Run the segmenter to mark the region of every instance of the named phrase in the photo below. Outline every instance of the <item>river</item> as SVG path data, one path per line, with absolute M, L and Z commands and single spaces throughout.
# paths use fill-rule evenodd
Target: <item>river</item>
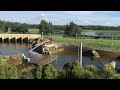
M 11 44 L 5 43 L 1 43 L 0 45 L 0 49 L 1 55 L 12 55 L 18 53 L 24 53 L 27 57 L 31 58 L 31 63 L 39 63 L 43 58 L 44 57 L 50 59 L 48 56 L 40 55 L 36 55 L 33 53 L 28 53 L 29 50 L 27 44 L 15 44 L 9 43 Z M 74 61 L 78 60 L 77 50 L 76 52 L 76 50 L 72 50 L 68 49 L 70 50 L 66 50 L 62 52 L 57 54 L 57 56 L 58 58 L 52 62 L 51 63 L 56 69 L 60 70 L 64 64 L 70 62 L 70 61 Z M 94 60 L 92 57 L 84 56 L 83 57 L 83 67 L 87 66 L 88 64 L 92 64 L 98 67 L 102 67 L 102 64 L 106 64 L 111 62 L 114 61 L 109 58 L 103 57 L 102 57 L 98 60 Z M 119 68 L 120 68 L 120 61 L 118 60 L 114 60 L 117 62 L 116 67 Z

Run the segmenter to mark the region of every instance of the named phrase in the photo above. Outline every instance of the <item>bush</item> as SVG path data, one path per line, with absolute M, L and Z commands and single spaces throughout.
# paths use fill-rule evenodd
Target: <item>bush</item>
M 39 66 L 36 71 L 36 77 L 37 79 L 41 79 L 42 77 L 42 67 Z
M 6 79 L 6 75 L 5 68 L 7 67 L 3 66 L 0 66 L 0 79 Z
M 89 71 L 90 70 L 85 70 L 84 80 L 85 79 L 94 79 L 94 77 L 93 72 Z
M 99 71 L 99 70 L 96 66 L 92 65 L 88 65 L 86 69 L 87 70 L 86 73 L 91 74 L 92 74 L 92 77 L 91 78 L 95 79 L 99 79 L 100 78 Z M 87 78 L 86 76 L 85 78 Z
M 113 78 L 116 74 L 116 72 L 112 65 L 111 64 L 108 64 L 104 65 L 104 66 L 102 70 L 101 69 L 101 74 L 102 78 L 107 79 Z
M 18 71 L 16 67 L 14 66 L 9 66 L 6 71 L 7 80 L 8 79 L 18 79 Z
M 0 79 L 18 79 L 18 73 L 17 68 L 13 66 L 3 65 L 4 66 L 0 66 Z
M 62 69 L 62 72 L 64 76 L 63 78 L 70 79 L 83 79 L 84 77 L 84 70 L 80 64 L 79 63 L 79 62 L 74 61 L 76 62 L 71 62 L 64 65 Z
M 21 71 L 20 72 L 20 78 L 23 79 L 34 79 L 34 76 L 31 70 L 29 69 L 31 68 L 25 68 Z
M 46 64 L 48 65 L 44 65 L 42 69 L 42 78 L 45 79 L 56 79 L 58 75 L 58 73 L 56 69 L 50 64 Z
M 113 78 L 114 79 L 120 79 L 120 74 L 115 74 Z

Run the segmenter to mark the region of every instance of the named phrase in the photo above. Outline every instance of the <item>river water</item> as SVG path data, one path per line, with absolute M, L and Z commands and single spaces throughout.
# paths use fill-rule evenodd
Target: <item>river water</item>
M 112 32 L 106 31 L 108 32 L 104 31 L 106 32 L 101 32 L 91 31 L 87 30 L 89 31 L 83 31 L 82 30 L 81 35 L 94 36 L 98 36 L 111 37 L 113 35 L 115 37 L 120 37 L 120 36 L 119 32 Z M 55 33 L 54 35 L 56 36 L 63 37 L 64 35 L 64 33 Z
M 90 31 L 86 32 L 84 31 L 80 33 L 82 34 L 81 35 L 96 36 L 98 36 L 111 37 L 113 35 L 115 37 L 119 37 L 120 36 L 119 32 L 108 32 L 110 31 L 106 32 L 102 32 Z
M 26 44 L 15 44 L 9 43 L 11 44 L 5 43 L 1 43 L 0 46 L 0 54 L 3 55 L 11 55 L 19 53 L 24 53 L 27 57 L 31 58 L 31 63 L 38 63 L 43 59 L 44 55 L 37 55 L 33 53 L 28 53 L 29 49 L 28 50 L 28 45 Z M 78 60 L 77 50 L 76 52 L 76 50 L 72 50 L 68 49 L 70 50 L 66 50 L 62 52 L 57 54 L 57 56 L 58 58 L 51 63 L 55 68 L 59 70 L 60 69 L 61 69 L 64 64 L 70 62 L 70 61 L 74 61 Z M 82 64 L 84 67 L 88 65 L 88 64 L 92 64 L 98 67 L 102 67 L 103 64 L 106 64 L 111 62 L 114 61 L 109 58 L 103 57 L 102 57 L 98 60 L 93 59 L 92 57 L 84 56 L 83 57 L 83 62 Z M 115 60 L 117 63 L 116 67 L 119 68 L 120 68 L 120 62 L 119 60 Z M 49 58 L 50 59 L 47 55 L 46 58 Z

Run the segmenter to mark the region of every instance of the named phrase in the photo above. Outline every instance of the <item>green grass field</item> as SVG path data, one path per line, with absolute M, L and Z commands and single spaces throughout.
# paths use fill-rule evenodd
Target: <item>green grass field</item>
M 77 39 L 77 45 L 78 43 L 83 42 L 83 46 L 89 47 L 92 48 L 102 49 L 115 50 L 120 50 L 120 40 L 113 40 L 113 42 L 110 38 L 109 40 L 107 39 L 97 39 L 91 38 L 85 39 L 81 37 L 79 38 L 81 39 Z M 75 46 L 76 42 L 75 44 L 75 38 L 66 37 L 52 36 L 54 41 L 60 43 L 70 44 L 74 44 Z M 118 33 L 120 32 L 120 31 L 108 30 L 81 30 L 84 31 L 88 31 L 103 32 Z M 39 29 L 29 29 L 29 32 L 32 33 L 39 32 Z M 44 37 L 48 37 L 50 36 L 46 36 Z
M 39 33 L 39 29 L 29 29 L 29 31 L 27 32 L 32 33 Z
M 91 48 L 102 49 L 115 50 L 119 51 L 120 49 L 120 40 L 115 40 L 111 41 L 113 40 L 101 39 L 85 39 L 81 38 L 83 39 L 79 38 L 81 39 L 77 39 L 77 44 L 80 44 L 80 42 L 83 42 L 83 46 L 85 46 Z M 54 42 L 63 43 L 67 44 L 71 44 L 76 45 L 75 40 L 75 38 L 70 38 L 62 37 L 52 36 Z M 47 35 L 46 37 L 48 37 Z

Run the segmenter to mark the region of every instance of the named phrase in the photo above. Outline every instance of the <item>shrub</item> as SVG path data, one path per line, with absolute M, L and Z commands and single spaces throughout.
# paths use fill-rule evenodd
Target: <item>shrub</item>
M 20 78 L 23 79 L 34 79 L 34 76 L 31 70 L 29 69 L 31 68 L 25 68 L 21 71 L 20 72 Z
M 41 79 L 42 77 L 42 67 L 39 66 L 36 71 L 36 77 L 37 79 Z
M 93 72 L 89 71 L 90 70 L 85 70 L 84 80 L 85 79 L 94 79 L 94 77 Z
M 102 70 L 101 69 L 101 74 L 102 78 L 107 79 L 113 78 L 116 74 L 116 72 L 112 65 L 111 64 L 108 64 L 104 65 L 104 66 Z
M 6 75 L 7 79 L 18 79 L 18 71 L 16 67 L 14 66 L 8 66 L 6 71 Z
M 91 72 L 92 76 L 91 78 L 95 79 L 99 79 L 100 78 L 99 71 L 99 70 L 96 66 L 92 65 L 88 65 L 86 69 L 87 70 L 86 73 L 90 74 Z M 86 78 L 86 77 L 85 76 L 85 78 Z
M 42 69 L 42 78 L 45 79 L 56 79 L 58 75 L 58 73 L 56 69 L 50 64 L 46 64 L 48 65 L 44 65 Z
M 84 70 L 80 64 L 78 63 L 80 62 L 74 61 L 76 62 L 71 62 L 64 65 L 62 69 L 62 73 L 63 73 L 66 79 L 83 79 L 84 77 Z
M 4 66 L 0 66 L 0 79 L 18 79 L 18 72 L 17 68 L 13 66 L 3 65 Z

